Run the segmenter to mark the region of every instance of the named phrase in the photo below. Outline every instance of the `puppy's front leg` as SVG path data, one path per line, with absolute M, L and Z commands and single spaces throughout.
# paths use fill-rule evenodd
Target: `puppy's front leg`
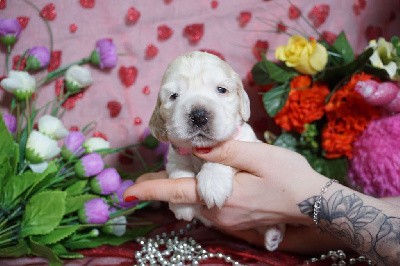
M 169 178 L 175 179 L 178 178 L 182 178 L 195 177 L 195 175 L 191 159 L 191 156 L 186 156 L 178 154 L 171 146 L 168 155 L 168 162 L 166 168 Z M 169 208 L 175 215 L 176 219 L 182 219 L 187 221 L 191 221 L 199 212 L 199 207 L 195 205 L 187 204 L 181 204 L 169 203 Z
M 236 171 L 231 167 L 216 163 L 206 162 L 202 167 L 196 178 L 197 178 L 197 186 L 198 192 L 200 196 L 206 204 L 208 208 L 215 206 L 222 207 L 227 198 L 231 195 L 232 191 L 233 181 L 233 177 Z

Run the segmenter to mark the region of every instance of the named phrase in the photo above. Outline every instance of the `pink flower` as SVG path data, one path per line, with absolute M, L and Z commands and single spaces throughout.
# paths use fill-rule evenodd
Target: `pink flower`
M 12 45 L 16 42 L 21 32 L 22 28 L 17 19 L 0 19 L 0 42 L 7 46 Z
M 116 48 L 112 40 L 113 39 L 101 39 L 96 42 L 96 48 L 92 53 L 90 58 L 92 63 L 99 66 L 102 69 L 112 68 L 116 66 L 117 62 L 117 55 Z
M 40 69 L 45 67 L 49 64 L 51 55 L 50 56 L 50 52 L 48 48 L 44 46 L 36 46 L 32 48 L 29 51 L 26 63 L 29 70 L 30 69 L 35 70 Z
M 120 187 L 117 190 L 112 196 L 113 201 L 115 202 L 118 207 L 125 209 L 133 207 L 136 205 L 137 205 L 138 201 L 126 202 L 124 200 L 123 195 L 126 189 L 131 186 L 135 184 L 134 183 L 132 180 L 126 180 L 122 182 Z
M 82 157 L 75 165 L 75 170 L 76 174 L 80 177 L 90 177 L 99 174 L 104 168 L 104 163 L 102 158 L 100 154 L 95 153 L 91 153 Z
M 77 157 L 83 154 L 84 150 L 82 146 L 85 140 L 85 137 L 83 133 L 79 131 L 71 131 L 64 139 L 64 144 L 61 150 L 61 154 L 64 159 L 68 160 L 71 156 L 75 156 Z
M 15 133 L 17 128 L 17 121 L 15 117 L 11 114 L 7 113 L 3 113 L 2 116 L 4 122 L 6 126 L 10 133 Z
M 112 168 L 107 168 L 101 172 L 95 177 L 91 179 L 90 184 L 91 187 L 94 192 L 101 195 L 107 195 L 112 194 L 112 193 L 117 191 L 117 190 L 121 185 L 121 178 L 116 169 Z
M 103 224 L 107 222 L 109 218 L 110 213 L 109 206 L 105 201 L 103 198 L 96 198 L 89 200 L 85 203 L 83 208 L 78 211 L 78 216 L 81 222 L 85 223 L 94 224 Z
M 363 193 L 377 197 L 391 196 L 400 195 L 400 114 L 380 119 L 371 122 L 354 144 L 353 149 L 353 157 L 350 162 L 349 177 L 350 184 L 354 187 L 360 189 Z

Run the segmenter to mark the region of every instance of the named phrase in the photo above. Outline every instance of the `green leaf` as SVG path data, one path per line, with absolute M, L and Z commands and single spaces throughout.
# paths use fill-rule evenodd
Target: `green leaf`
M 270 117 L 274 117 L 284 106 L 287 100 L 289 93 L 290 89 L 288 84 L 286 83 L 272 89 L 267 92 L 263 94 L 263 98 L 262 99 L 264 107 Z
M 61 191 L 46 191 L 34 195 L 30 200 L 26 206 L 22 222 L 21 236 L 39 235 L 48 234 L 58 226 L 65 212 L 65 203 L 66 193 Z
M 138 237 L 143 236 L 150 232 L 154 228 L 153 224 L 148 226 L 145 226 L 131 229 L 124 235 L 120 237 L 106 234 L 98 236 L 98 237 L 82 239 L 74 241 L 73 240 L 67 241 L 64 244 L 67 249 L 75 250 L 78 249 L 94 248 L 103 245 L 107 245 L 118 246 L 124 243 L 132 240 Z
M 273 145 L 289 149 L 290 150 L 296 151 L 296 148 L 298 144 L 298 140 L 292 134 L 285 132 L 281 134 L 280 134 L 278 138 L 276 140 Z
M 354 59 L 354 53 L 350 44 L 348 41 L 344 32 L 341 32 L 334 42 L 333 46 L 336 50 L 338 52 L 342 55 L 344 63 L 346 64 L 352 62 Z
M 18 144 L 14 142 L 13 138 L 9 131 L 4 123 L 2 113 L 0 113 L 0 156 L 1 154 L 0 163 L 0 195 L 3 195 L 4 187 L 7 182 L 16 171 L 18 160 L 19 160 L 18 155 Z
M 340 158 L 336 159 L 322 159 L 324 160 L 323 169 L 321 173 L 321 174 L 326 176 L 332 179 L 333 178 L 337 180 L 341 183 L 343 184 L 346 182 L 348 167 L 348 161 L 344 158 Z
M 50 266 L 61 266 L 64 264 L 63 263 L 58 257 L 52 250 L 52 249 L 46 246 L 36 242 L 34 240 L 30 239 L 29 240 L 29 246 L 31 249 L 33 254 L 37 256 L 42 257 L 48 260 Z
M 83 194 L 85 195 L 81 195 L 72 197 L 67 197 L 66 200 L 66 207 L 65 214 L 68 214 L 78 210 L 82 208 L 85 202 L 91 199 L 95 198 L 99 197 L 98 196 L 90 194 Z
M 73 252 L 69 252 L 62 244 L 57 244 L 50 246 L 50 247 L 55 254 L 60 258 L 73 259 L 77 259 L 84 258 L 84 256 L 82 254 Z
M 3 120 L 3 117 L 1 112 L 0 115 L 0 155 L 1 153 L 8 154 L 14 154 L 14 141 L 12 136 L 8 130 Z
M 80 180 L 82 181 L 78 181 L 73 184 L 66 189 L 64 190 L 68 193 L 67 194 L 68 197 L 73 196 L 79 195 L 84 193 L 84 190 L 88 182 L 87 180 Z
M 299 75 L 294 71 L 287 69 L 285 69 L 268 60 L 264 56 L 263 60 L 254 65 L 252 69 L 252 73 L 254 82 L 258 84 L 263 85 L 270 84 L 274 82 L 283 83 L 288 82 L 292 77 Z
M 22 239 L 21 239 L 19 243 L 13 246 L 8 247 L 4 248 L 0 248 L 0 257 L 18 257 L 25 256 L 29 254 L 30 254 L 30 250 L 26 242 Z
M 55 228 L 54 230 L 47 234 L 39 236 L 33 236 L 32 238 L 37 242 L 45 245 L 54 244 L 68 237 L 77 231 L 81 226 L 79 225 L 70 225 L 68 226 L 64 226 Z
M 377 77 L 381 80 L 383 81 L 387 81 L 391 80 L 389 75 L 387 71 L 384 69 L 378 68 L 373 66 L 369 64 L 366 64 L 364 68 L 364 72 L 368 74 L 370 74 Z

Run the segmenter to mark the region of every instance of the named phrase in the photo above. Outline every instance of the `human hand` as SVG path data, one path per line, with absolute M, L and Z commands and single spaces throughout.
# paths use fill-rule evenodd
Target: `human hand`
M 208 153 L 202 153 L 194 151 L 197 156 L 205 160 L 225 164 L 240 170 L 233 180 L 233 193 L 222 208 L 203 208 L 202 215 L 218 227 L 233 230 L 240 230 L 274 224 L 283 223 L 310 224 L 313 219 L 301 213 L 297 204 L 310 197 L 317 195 L 328 179 L 315 172 L 303 156 L 289 150 L 267 144 L 236 141 L 228 141 L 215 147 Z M 133 196 L 141 200 L 155 200 L 168 201 L 174 203 L 203 204 L 196 191 L 196 180 L 192 178 L 168 179 L 165 172 L 144 174 L 134 186 L 127 189 L 124 197 Z

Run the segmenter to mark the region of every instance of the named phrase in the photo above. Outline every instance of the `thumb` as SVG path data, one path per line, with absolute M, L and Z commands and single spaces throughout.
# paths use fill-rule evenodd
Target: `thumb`
M 261 176 L 264 171 L 265 166 L 265 162 L 273 161 L 273 154 L 278 152 L 279 147 L 274 146 L 259 142 L 247 142 L 234 140 L 230 140 L 219 144 L 221 145 L 216 146 L 211 149 L 200 148 L 198 149 L 194 149 L 194 154 L 198 157 L 207 161 L 224 164 L 255 175 Z

